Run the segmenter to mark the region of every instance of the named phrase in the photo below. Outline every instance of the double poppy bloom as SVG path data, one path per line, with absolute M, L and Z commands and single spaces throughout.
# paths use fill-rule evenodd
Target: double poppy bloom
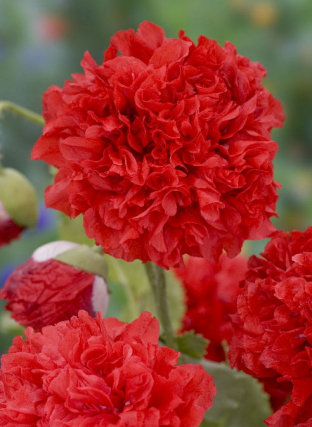
M 262 257 L 254 256 L 250 258 L 242 293 L 238 296 L 237 313 L 233 318 L 234 334 L 231 344 L 230 357 L 232 365 L 262 380 L 268 390 L 280 390 L 281 396 L 284 392 L 284 398 L 289 394 L 292 400 L 283 406 L 271 417 L 266 422 L 271 427 L 307 427 L 312 426 L 312 281 L 312 226 L 304 232 L 296 231 L 289 233 L 282 231 L 276 233 L 266 247 Z
M 30 327 L 25 333 L 27 340 L 17 337 L 7 355 L 2 356 L 2 365 L 0 373 L 0 424 L 9 427 L 25 426 L 30 427 L 46 427 L 55 426 L 77 427 L 157 427 L 161 426 L 196 427 L 200 424 L 206 410 L 211 406 L 216 390 L 211 376 L 199 365 L 185 365 L 175 366 L 180 355 L 172 349 L 158 346 L 159 332 L 159 322 L 146 312 L 129 325 L 112 318 L 102 319 L 100 315 L 95 319 L 82 310 L 78 316 L 52 326 L 44 327 L 42 332 L 35 333 Z
M 223 49 L 214 41 L 200 35 L 197 46 L 181 31 L 178 38 L 166 38 L 161 28 L 149 22 L 143 22 L 135 35 L 134 30 L 120 31 L 114 35 L 104 55 L 104 62 L 98 66 L 87 52 L 82 62 L 84 73 L 73 75 L 73 81 L 67 81 L 62 89 L 52 85 L 43 97 L 45 124 L 43 135 L 33 149 L 32 158 L 43 160 L 59 169 L 54 182 L 45 192 L 47 206 L 63 211 L 71 218 L 83 213 L 86 234 L 104 248 L 105 253 L 130 261 L 138 258 L 145 262 L 150 260 L 165 268 L 183 266 L 183 253 L 216 261 L 224 248 L 231 258 L 238 254 L 245 239 L 265 238 L 275 230 L 269 219 L 275 212 L 277 183 L 273 179 L 273 159 L 278 146 L 270 137 L 272 127 L 282 125 L 283 117 L 281 105 L 260 83 L 266 73 L 263 67 L 238 54 L 234 46 L 228 42 Z

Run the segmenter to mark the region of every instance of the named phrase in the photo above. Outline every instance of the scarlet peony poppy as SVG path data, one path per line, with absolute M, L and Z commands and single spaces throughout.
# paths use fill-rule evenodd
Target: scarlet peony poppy
M 312 395 L 309 400 L 303 405 L 303 404 L 296 405 L 292 400 L 285 405 L 278 411 L 266 420 L 266 424 L 270 427 L 312 427 Z M 310 391 L 311 389 L 311 382 L 310 384 Z
M 87 310 L 90 315 L 95 316 L 99 311 L 105 315 L 109 299 L 107 286 L 103 277 L 86 271 L 81 268 L 61 262 L 55 258 L 59 255 L 80 246 L 71 242 L 59 241 L 46 244 L 35 251 L 31 258 L 14 270 L 7 280 L 4 287 L 0 292 L 0 298 L 7 300 L 6 309 L 12 312 L 12 317 L 23 326 L 32 326 L 35 330 L 39 330 L 44 326 L 53 324 L 62 320 L 67 320 L 81 309 Z M 89 248 L 87 256 L 95 256 L 99 258 L 98 263 L 105 262 L 99 255 L 95 254 Z
M 215 390 L 212 378 L 200 365 L 185 365 L 175 366 L 180 354 L 169 348 L 158 346 L 159 332 L 159 322 L 146 312 L 129 325 L 114 318 L 102 319 L 100 315 L 95 319 L 91 317 L 85 312 L 80 312 L 78 316 L 55 325 L 43 328 L 42 333 L 34 333 L 30 327 L 26 332 L 26 342 L 20 337 L 15 338 L 8 355 L 2 356 L 2 362 L 0 388 L 0 422 L 9 427 L 23 426 L 32 427 L 115 427 L 157 427 L 164 426 L 187 427 L 197 427 L 201 422 L 205 412 L 211 406 Z
M 232 365 L 262 380 L 265 384 L 269 382 L 286 393 L 291 394 L 292 401 L 283 408 L 270 420 L 276 420 L 281 413 L 283 422 L 275 424 L 270 421 L 272 426 L 297 426 L 311 418 L 312 414 L 310 410 L 312 397 L 312 283 L 312 226 L 304 232 L 296 231 L 289 233 L 282 231 L 275 234 L 267 245 L 261 259 L 255 256 L 249 259 L 248 270 L 242 291 L 238 298 L 237 313 L 233 318 L 235 332 L 231 343 L 230 358 Z M 302 424 L 302 426 L 309 426 L 312 424 Z
M 62 89 L 55 86 L 50 87 L 43 97 L 45 125 L 43 135 L 37 142 L 32 152 L 32 158 L 43 160 L 59 169 L 54 185 L 47 188 L 45 195 L 47 206 L 60 210 L 73 217 L 83 213 L 85 230 L 110 255 L 130 261 L 138 258 L 144 262 L 150 260 L 165 268 L 183 266 L 182 254 L 217 260 L 224 248 L 231 258 L 238 254 L 245 239 L 257 239 L 269 236 L 275 230 L 269 219 L 275 212 L 278 185 L 273 179 L 273 159 L 278 146 L 270 137 L 272 127 L 282 125 L 283 117 L 281 105 L 260 83 L 266 72 L 261 65 L 237 54 L 235 47 L 228 41 L 223 49 L 216 41 L 200 36 L 196 45 L 180 31 L 179 38 L 166 38 L 163 29 L 149 22 L 143 22 L 135 35 L 134 30 L 120 31 L 113 36 L 109 48 L 105 51 L 104 62 L 98 66 L 87 52 L 82 62 L 85 74 L 75 74 L 72 81 L 67 81 Z
M 247 261 L 244 257 L 240 256 L 230 259 L 223 253 L 218 263 L 208 261 L 201 258 L 189 257 L 186 262 L 186 268 L 176 270 L 177 275 L 180 277 L 186 292 L 186 301 L 187 309 L 183 321 L 183 331 L 190 330 L 194 330 L 202 335 L 210 341 L 207 350 L 206 358 L 211 360 L 220 361 L 226 360 L 222 341 L 229 342 L 232 335 L 232 327 L 229 315 L 236 311 L 236 302 L 239 291 L 239 282 L 243 280 L 247 267 Z

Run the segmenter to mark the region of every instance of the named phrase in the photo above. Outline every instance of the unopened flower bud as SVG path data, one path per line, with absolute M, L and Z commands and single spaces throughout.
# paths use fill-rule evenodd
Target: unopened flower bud
M 38 206 L 36 193 L 32 185 L 27 178 L 14 169 L 8 168 L 0 168 L 0 247 L 11 242 L 14 239 L 18 238 L 22 231 L 26 228 L 30 228 L 36 225 L 38 218 Z
M 4 287 L 0 292 L 0 298 L 7 300 L 6 309 L 12 312 L 11 316 L 22 325 L 32 327 L 36 330 L 40 330 L 44 326 L 51 325 L 77 314 L 80 309 L 86 310 L 91 316 L 95 316 L 97 312 L 106 313 L 109 299 L 108 289 L 105 281 L 106 265 L 104 258 L 95 252 L 89 247 L 66 241 L 55 241 L 42 246 L 35 251 L 30 259 L 14 270 L 7 280 Z

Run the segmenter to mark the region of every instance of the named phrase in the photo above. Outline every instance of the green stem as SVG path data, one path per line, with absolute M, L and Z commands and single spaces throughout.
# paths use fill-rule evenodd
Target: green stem
M 42 116 L 30 110 L 20 106 L 12 102 L 8 101 L 0 101 L 0 116 L 1 118 L 1 113 L 6 110 L 18 115 L 28 120 L 36 123 L 43 126 L 45 122 Z
M 165 273 L 163 269 L 152 262 L 147 262 L 144 264 L 150 284 L 155 300 L 156 312 L 162 326 L 164 334 L 164 339 L 166 344 L 177 351 L 177 347 L 169 313 L 168 300 L 167 296 L 166 287 Z

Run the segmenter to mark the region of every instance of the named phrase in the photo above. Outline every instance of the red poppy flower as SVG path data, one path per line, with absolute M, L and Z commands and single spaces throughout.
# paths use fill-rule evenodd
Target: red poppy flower
M 169 348 L 158 346 L 159 332 L 159 322 L 146 312 L 129 325 L 114 318 L 102 319 L 100 315 L 95 319 L 91 317 L 85 312 L 80 312 L 78 317 L 43 328 L 42 333 L 34 333 L 31 328 L 26 330 L 26 342 L 20 337 L 15 338 L 8 355 L 2 356 L 0 391 L 0 421 L 8 427 L 24 426 L 31 427 L 115 427 L 158 427 L 162 426 L 189 427 L 197 427 L 202 420 L 205 412 L 211 405 L 215 390 L 212 378 L 200 365 L 185 365 L 175 366 L 180 354 Z
M 200 258 L 189 257 L 186 263 L 186 268 L 176 270 L 177 275 L 181 278 L 186 294 L 186 301 L 187 309 L 183 321 L 183 331 L 188 330 L 194 330 L 202 335 L 210 341 L 207 350 L 206 358 L 211 360 L 220 361 L 226 360 L 222 341 L 229 341 L 232 335 L 232 327 L 229 315 L 236 311 L 236 302 L 239 291 L 239 282 L 243 280 L 247 267 L 247 260 L 240 255 L 230 260 L 224 253 L 217 264 Z
M 67 81 L 62 89 L 55 86 L 50 87 L 43 97 L 45 125 L 43 135 L 37 142 L 32 153 L 32 158 L 43 160 L 59 169 L 54 185 L 48 188 L 45 195 L 47 206 L 60 210 L 73 217 L 83 213 L 86 233 L 113 256 L 130 261 L 138 258 L 144 262 L 150 260 L 165 268 L 183 266 L 182 254 L 217 260 L 224 248 L 231 258 L 238 254 L 245 239 L 257 239 L 269 236 L 275 230 L 269 219 L 275 212 L 278 184 L 274 182 L 272 161 L 279 146 L 269 138 L 273 126 L 282 126 L 283 116 L 281 105 L 260 83 L 266 73 L 263 67 L 238 54 L 232 44 L 228 43 L 223 48 L 214 41 L 200 35 L 197 46 L 181 31 L 178 39 L 166 38 L 161 28 L 149 22 L 143 22 L 135 35 L 134 30 L 120 31 L 112 37 L 110 47 L 106 50 L 103 63 L 98 66 L 87 52 L 82 62 L 85 74 L 75 74 L 72 81 Z
M 289 402 L 280 409 L 266 420 L 266 424 L 270 427 L 312 427 L 312 397 L 308 400 L 305 405 L 297 405 L 292 401 Z
M 291 408 L 291 412 L 302 413 L 305 403 L 312 399 L 312 286 L 312 226 L 304 232 L 296 231 L 289 233 L 283 231 L 276 233 L 267 245 L 261 259 L 255 256 L 250 258 L 243 288 L 238 298 L 237 314 L 233 316 L 234 334 L 231 344 L 230 355 L 231 364 L 236 367 L 266 382 L 268 381 L 286 391 L 291 392 L 292 404 L 284 408 L 279 414 L 283 414 Z M 291 427 L 296 425 L 305 420 L 303 416 L 292 417 Z M 276 426 L 288 426 L 285 420 L 285 424 L 276 424 Z
M 107 287 L 103 277 L 83 270 L 72 265 L 66 264 L 55 259 L 57 255 L 79 246 L 71 242 L 59 241 L 46 244 L 35 251 L 31 258 L 14 270 L 7 280 L 4 287 L 0 292 L 0 298 L 7 300 L 6 309 L 12 312 L 11 316 L 22 325 L 32 327 L 36 330 L 40 330 L 44 326 L 53 324 L 62 320 L 67 320 L 81 309 L 87 310 L 90 315 L 95 316 L 99 311 L 105 314 L 107 309 L 109 297 Z M 93 255 L 91 248 L 89 256 Z

